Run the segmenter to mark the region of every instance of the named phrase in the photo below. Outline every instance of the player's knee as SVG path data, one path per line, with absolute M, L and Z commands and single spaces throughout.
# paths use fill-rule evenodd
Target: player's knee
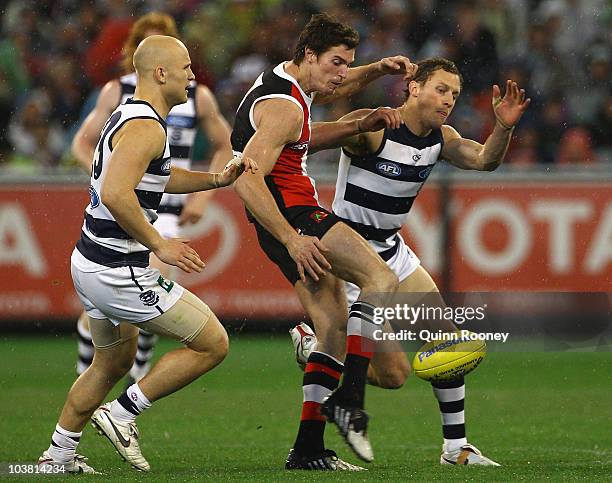
M 393 293 L 397 291 L 399 287 L 399 280 L 397 276 L 386 265 L 384 269 L 372 277 L 372 281 L 375 286 L 375 291 L 381 293 Z
M 212 360 L 215 365 L 223 361 L 229 350 L 229 342 L 227 333 L 216 317 L 212 316 L 205 327 L 195 339 L 186 346 L 202 356 L 205 360 Z
M 388 369 L 377 374 L 378 383 L 379 387 L 387 389 L 397 389 L 401 388 L 411 373 L 410 366 L 407 364 L 401 364 Z

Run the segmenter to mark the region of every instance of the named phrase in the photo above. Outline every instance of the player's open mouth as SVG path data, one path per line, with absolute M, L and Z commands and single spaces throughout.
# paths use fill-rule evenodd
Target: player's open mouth
M 437 112 L 441 117 L 446 118 L 448 116 L 448 112 L 444 111 L 437 111 Z

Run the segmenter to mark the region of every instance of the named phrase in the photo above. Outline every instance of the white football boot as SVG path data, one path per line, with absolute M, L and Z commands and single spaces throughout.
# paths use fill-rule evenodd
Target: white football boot
M 142 454 L 139 445 L 139 432 L 135 422 L 129 423 L 120 422 L 111 416 L 110 411 L 110 407 L 111 403 L 105 403 L 96 410 L 91 417 L 92 425 L 100 435 L 106 436 L 116 449 L 119 455 L 136 469 L 142 471 L 150 471 L 150 466 Z
M 495 466 L 501 466 L 500 464 L 486 457 L 474 446 L 468 443 L 464 445 L 452 452 L 443 452 L 440 459 L 440 463 L 444 465 L 472 465 Z
M 40 474 L 57 475 L 67 473 L 103 474 L 98 472 L 86 463 L 87 458 L 77 453 L 71 462 L 66 463 L 55 461 L 53 459 L 47 451 L 44 451 L 42 455 L 38 460 L 37 464 Z M 63 467 L 63 471 L 58 469 Z
M 304 370 L 310 354 L 314 349 L 317 343 L 317 339 L 315 334 L 311 328 L 305 323 L 301 323 L 289 330 L 292 340 L 294 348 L 296 360 L 300 367 Z

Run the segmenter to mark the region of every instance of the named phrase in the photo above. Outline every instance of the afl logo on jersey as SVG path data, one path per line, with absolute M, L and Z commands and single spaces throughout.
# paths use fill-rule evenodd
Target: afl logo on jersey
M 401 172 L 401 167 L 397 164 L 390 161 L 384 161 L 376 164 L 376 169 L 381 173 L 388 176 L 396 177 L 400 176 Z
M 431 172 L 433 168 L 433 166 L 431 166 L 424 169 L 419 172 L 419 178 L 423 179 L 424 180 L 428 177 Z
M 162 173 L 166 174 L 170 174 L 171 170 L 171 159 L 169 158 L 163 162 L 161 169 Z
M 90 204 L 92 208 L 94 208 L 98 207 L 100 203 L 100 199 L 99 196 L 93 186 L 90 186 L 89 188 L 90 200 Z

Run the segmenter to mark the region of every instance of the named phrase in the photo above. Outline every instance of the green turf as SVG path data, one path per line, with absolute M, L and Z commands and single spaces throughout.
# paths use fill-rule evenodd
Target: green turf
M 502 463 L 503 468 L 441 467 L 438 462 L 441 440 L 439 414 L 429 384 L 412 377 L 401 390 L 391 391 L 368 387 L 367 406 L 371 415 L 370 437 L 377 457 L 367 474 L 333 474 L 334 480 L 382 480 L 457 481 L 560 480 L 585 479 L 590 481 L 612 479 L 612 374 L 609 353 L 506 353 L 491 353 L 480 368 L 468 377 L 466 408 L 469 439 L 492 458 Z M 232 336 L 230 355 L 220 367 L 187 388 L 159 402 L 139 418 L 142 448 L 152 467 L 152 476 L 136 473 L 115 454 L 108 442 L 87 426 L 78 451 L 88 456 L 92 465 L 113 480 L 137 481 L 145 479 L 187 481 L 197 479 L 272 481 L 330 479 L 332 475 L 308 472 L 286 472 L 281 468 L 296 431 L 301 399 L 301 374 L 292 359 L 289 337 Z M 76 340 L 69 337 L 0 336 L 0 461 L 34 461 L 46 447 L 73 376 Z M 328 446 L 351 462 L 358 462 L 330 427 L 327 436 Z M 166 341 L 158 347 L 157 354 L 174 346 Z

